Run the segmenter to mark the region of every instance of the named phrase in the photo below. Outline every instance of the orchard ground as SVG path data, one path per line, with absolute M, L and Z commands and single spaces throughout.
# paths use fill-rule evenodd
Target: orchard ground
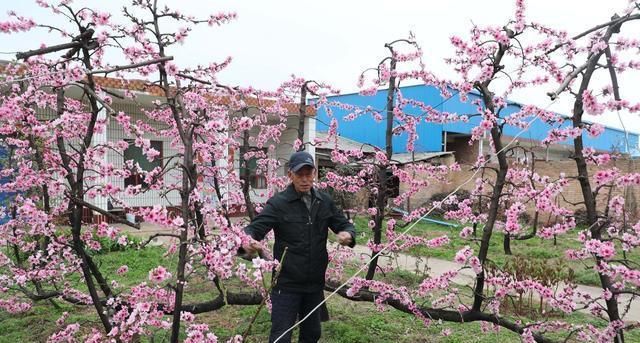
M 483 335 L 480 323 L 434 323 L 427 327 L 418 319 L 390 308 L 381 313 L 370 303 L 349 301 L 335 295 L 328 302 L 331 320 L 323 324 L 323 342 L 520 342 L 520 336 L 506 330 L 493 331 Z M 445 271 L 461 267 L 452 261 L 456 252 L 468 243 L 458 238 L 458 229 L 430 224 L 419 223 L 411 230 L 412 234 L 429 237 L 448 234 L 452 242 L 448 245 L 437 249 L 413 248 L 407 254 L 383 259 L 382 265 L 392 264 L 398 267 L 395 271 L 384 274 L 381 280 L 404 286 L 417 286 L 426 275 L 437 276 Z M 69 321 L 84 323 L 83 327 L 101 327 L 98 319 L 93 315 L 93 307 L 75 306 L 57 300 L 53 303 L 42 301 L 25 314 L 13 315 L 4 312 L 0 314 L 0 342 L 43 342 L 53 333 L 60 329 L 55 322 L 65 311 L 70 313 Z M 123 248 L 106 241 L 102 242 L 105 252 L 96 255 L 96 259 L 104 268 L 110 281 L 115 280 L 125 288 L 148 280 L 148 272 L 160 262 L 171 271 L 177 263 L 176 257 L 164 257 L 165 249 L 160 246 L 168 241 L 162 236 L 143 249 Z M 216 311 L 198 315 L 198 319 L 208 324 L 221 340 L 243 332 L 247 329 L 248 321 L 258 310 L 258 306 L 228 306 Z M 558 246 L 549 241 L 534 238 L 526 241 L 515 241 L 512 245 L 513 252 L 530 260 L 551 263 L 562 259 L 565 248 L 578 247 L 580 242 L 563 239 L 558 241 Z M 537 301 L 525 299 L 524 303 L 516 301 L 511 308 L 504 307 L 503 314 L 524 320 L 539 319 L 541 314 L 537 311 Z M 189 286 L 187 302 L 203 301 L 216 297 L 216 291 L 212 284 L 198 276 Z M 271 320 L 267 311 L 263 308 L 252 326 L 248 342 L 266 342 Z M 577 313 L 567 317 L 559 313 L 549 312 L 545 316 L 562 318 L 571 322 L 604 326 L 605 322 L 587 314 Z M 125 229 L 130 235 L 145 239 L 155 233 L 166 232 L 162 227 L 143 223 L 141 230 Z M 570 264 L 575 273 L 577 283 L 596 284 L 594 279 L 584 265 Z M 491 247 L 496 265 L 503 265 L 515 257 L 506 256 L 501 250 L 500 239 L 495 238 Z M 151 335 L 139 338 L 141 342 L 167 341 L 167 331 L 156 331 Z M 464 268 L 455 282 L 463 286 L 473 281 L 473 272 Z M 640 321 L 639 301 L 635 301 L 630 309 L 626 320 Z M 637 330 L 627 334 L 630 342 L 640 341 L 640 334 Z M 355 220 L 357 228 L 366 228 L 366 219 L 358 216 Z M 370 252 L 361 244 L 355 251 L 357 256 L 364 256 Z M 367 230 L 360 230 L 359 244 L 365 243 L 368 238 Z M 124 275 L 116 275 L 116 269 L 125 264 L 130 270 Z M 345 275 L 352 275 L 357 269 L 355 262 L 347 268 Z M 239 282 L 229 281 L 226 287 L 230 289 L 243 287 Z M 599 295 L 597 287 L 579 286 L 581 290 L 590 290 Z M 640 257 L 631 255 L 631 259 L 640 262 Z M 71 281 L 81 286 L 79 278 Z

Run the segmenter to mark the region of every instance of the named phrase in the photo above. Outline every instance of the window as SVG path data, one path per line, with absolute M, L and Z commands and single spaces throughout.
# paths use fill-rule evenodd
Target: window
M 149 161 L 143 153 L 142 148 L 135 146 L 133 140 L 126 140 L 129 144 L 128 148 L 124 152 L 124 161 L 131 160 L 139 165 L 142 170 L 148 172 L 157 167 L 162 167 L 163 149 L 163 141 L 150 141 L 150 147 L 160 152 L 159 156 L 155 157 L 153 161 Z M 145 185 L 144 180 L 144 175 L 136 173 L 133 173 L 125 179 L 125 187 L 130 186 Z
M 258 161 L 262 158 L 258 157 L 252 157 L 246 161 L 245 166 L 248 170 L 248 181 L 251 187 L 255 189 L 267 189 L 267 182 L 266 178 L 261 171 L 258 171 Z M 241 148 L 239 158 L 243 158 L 244 154 L 244 149 Z M 243 168 L 240 168 L 240 173 L 241 177 L 245 174 Z M 262 151 L 266 154 L 266 149 Z
M 254 157 L 247 161 L 247 166 L 249 169 L 249 179 L 251 187 L 255 189 L 266 189 L 267 187 L 266 177 L 261 174 L 258 174 L 257 168 L 258 166 L 258 158 Z

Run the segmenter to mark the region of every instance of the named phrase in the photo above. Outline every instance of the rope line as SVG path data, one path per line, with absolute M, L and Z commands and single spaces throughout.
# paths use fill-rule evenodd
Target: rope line
M 33 79 L 50 76 L 53 75 L 65 73 L 67 72 L 65 69 L 64 71 L 60 71 L 43 74 L 40 74 L 22 78 L 16 79 L 6 80 L 6 79 L 2 82 L 0 82 L 0 85 L 7 85 L 13 83 L 30 80 Z

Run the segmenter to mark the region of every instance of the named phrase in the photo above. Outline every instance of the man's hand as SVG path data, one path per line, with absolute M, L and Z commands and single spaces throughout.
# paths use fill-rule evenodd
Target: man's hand
M 344 246 L 348 246 L 352 241 L 352 237 L 350 233 L 345 231 L 344 231 L 337 233 L 337 239 L 339 244 Z
M 256 256 L 258 256 L 258 254 L 262 252 L 262 247 L 256 242 L 251 242 L 247 244 L 243 244 L 242 247 L 244 251 L 247 256 L 252 258 Z

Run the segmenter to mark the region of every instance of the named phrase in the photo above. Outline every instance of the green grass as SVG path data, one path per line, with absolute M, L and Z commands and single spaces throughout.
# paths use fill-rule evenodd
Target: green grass
M 323 324 L 323 342 L 363 342 L 520 342 L 519 336 L 504 329 L 497 332 L 482 333 L 480 323 L 433 323 L 427 327 L 418 319 L 389 307 L 382 313 L 371 303 L 350 301 L 334 295 L 328 302 L 331 320 Z M 81 322 L 83 334 L 94 328 L 102 329 L 93 307 L 75 306 L 56 300 L 57 308 L 46 301 L 39 302 L 29 312 L 16 315 L 0 312 L 0 342 L 45 342 L 49 336 L 58 330 L 54 322 L 66 311 L 71 314 L 66 323 Z M 175 256 L 165 257 L 163 248 L 149 247 L 139 250 L 130 248 L 122 251 L 93 255 L 108 281 L 115 280 L 125 287 L 148 281 L 148 271 L 160 264 L 174 272 L 176 265 Z M 258 306 L 226 306 L 219 310 L 198 315 L 197 320 L 210 326 L 211 330 L 223 341 L 246 330 Z M 457 229 L 448 229 L 441 226 L 419 224 L 412 233 L 430 237 L 447 233 L 452 239 L 450 246 L 437 249 L 413 249 L 411 253 L 440 258 L 452 259 L 456 247 L 468 244 L 457 237 Z M 198 302 L 212 299 L 218 295 L 212 283 L 197 275 L 187 286 L 186 303 Z M 552 243 L 534 239 L 526 242 L 514 242 L 513 251 L 524 250 L 541 259 L 558 256 L 562 248 L 549 249 Z M 251 329 L 248 342 L 266 342 L 270 327 L 270 316 L 263 307 Z M 413 273 L 401 270 L 379 275 L 380 279 L 399 286 L 414 287 L 421 282 L 421 278 Z M 601 327 L 604 322 L 583 314 L 574 314 L 560 319 L 576 323 L 591 323 Z M 140 338 L 140 342 L 168 342 L 168 331 L 156 330 Z M 491 252 L 496 260 L 508 258 L 501 251 L 501 240 L 491 246 Z M 246 290 L 238 280 L 229 280 L 224 283 L 228 290 Z M 129 273 L 119 276 L 114 272 L 124 264 L 129 265 Z M 640 341 L 640 334 L 636 331 L 627 335 L 629 341 Z M 441 334 L 447 328 L 452 334 L 446 337 Z M 355 267 L 349 266 L 346 273 L 353 272 Z M 531 320 L 525 317 L 517 317 L 525 322 Z M 73 283 L 82 286 L 77 278 Z M 502 312 L 508 316 L 508 308 Z M 423 299 L 427 305 L 430 299 Z
M 354 302 L 338 297 L 333 297 L 327 302 L 331 320 L 323 323 L 323 334 L 321 342 L 341 343 L 398 342 L 406 343 L 423 342 L 494 342 L 498 340 L 502 342 L 520 342 L 518 335 L 506 332 L 496 334 L 482 335 L 479 323 L 472 323 L 463 325 L 447 323 L 425 327 L 423 323 L 414 317 L 392 309 L 381 312 L 377 310 L 373 304 Z M 258 306 L 233 307 L 229 306 L 218 311 L 206 314 L 199 318 L 210 325 L 222 342 L 234 335 L 243 333 L 248 326 L 247 319 L 252 317 Z M 270 324 L 270 316 L 264 309 L 260 313 L 252 327 L 247 342 L 267 342 Z M 440 334 L 445 327 L 451 329 L 453 335 L 449 337 L 444 337 Z M 298 329 L 293 332 L 293 342 L 297 341 Z
M 118 251 L 105 254 L 95 255 L 94 258 L 107 279 L 111 280 L 115 280 L 123 286 L 130 286 L 148 280 L 149 271 L 161 264 L 170 271 L 176 270 L 177 264 L 177 260 L 175 256 L 167 257 L 163 256 L 165 252 L 165 248 L 155 247 L 149 247 L 144 249 L 130 249 L 123 251 Z M 117 275 L 116 270 L 123 265 L 128 265 L 128 272 L 123 275 Z
M 565 258 L 565 250 L 581 248 L 581 244 L 576 238 L 578 229 L 557 238 L 557 244 L 552 240 L 546 240 L 536 237 L 526 240 L 511 240 L 511 249 L 513 254 L 540 261 L 541 263 L 554 262 L 566 262 L 574 272 L 574 282 L 581 284 L 599 286 L 598 274 L 592 270 L 593 261 L 589 260 L 583 262 L 579 261 L 570 261 Z M 442 247 L 433 249 L 422 246 L 411 248 L 406 253 L 415 256 L 435 258 L 452 261 L 457 251 L 468 245 L 477 251 L 479 246 L 478 242 L 471 242 L 459 237 L 459 233 L 463 226 L 461 225 L 457 228 L 452 228 L 432 223 L 418 222 L 407 234 L 418 236 L 433 238 L 446 234 L 452 242 Z M 504 234 L 494 231 L 489 246 L 488 258 L 499 266 L 504 266 L 512 257 L 504 253 L 503 246 Z M 367 240 L 373 237 L 372 233 L 368 226 L 368 217 L 358 216 L 355 220 L 355 224 L 358 231 L 358 244 L 366 244 Z M 640 263 L 640 253 L 634 250 L 627 256 L 630 260 Z M 403 232 L 407 228 L 396 228 L 397 233 Z M 483 232 L 478 228 L 478 237 Z M 386 241 L 383 233 L 383 242 Z
M 328 305 L 331 320 L 323 324 L 323 337 L 320 342 L 343 343 L 368 343 L 391 342 L 408 343 L 423 342 L 462 343 L 486 343 L 495 342 L 516 343 L 521 341 L 518 335 L 504 329 L 496 332 L 483 333 L 478 322 L 461 324 L 444 322 L 439 325 L 436 321 L 427 327 L 418 319 L 390 308 L 382 312 L 378 311 L 373 304 L 350 301 L 336 296 L 329 300 Z M 55 321 L 65 310 L 73 313 L 68 322 L 80 321 L 83 325 L 99 327 L 97 320 L 87 320 L 96 317 L 93 309 L 65 306 L 63 310 L 57 310 L 46 304 L 40 304 L 27 314 L 12 316 L 0 313 L 0 342 L 44 342 L 55 330 Z M 247 328 L 249 319 L 255 314 L 258 306 L 228 306 L 216 311 L 198 315 L 198 321 L 208 324 L 222 342 L 236 334 L 242 334 Z M 262 309 L 251 329 L 247 342 L 266 342 L 270 326 L 270 316 L 266 310 Z M 576 314 L 567 319 L 571 322 L 584 324 L 589 323 L 602 327 L 602 323 L 584 315 Z M 153 335 L 142 337 L 140 342 L 151 342 L 151 337 L 157 342 L 168 342 L 167 332 L 156 331 Z M 640 336 L 637 331 L 626 334 L 628 342 L 640 341 Z M 451 335 L 446 337 L 441 334 L 446 329 L 450 329 Z M 295 329 L 294 338 L 298 334 Z
M 0 310 L 0 342 L 45 342 L 49 336 L 56 331 L 55 321 L 65 312 L 70 312 L 69 323 L 76 321 L 86 324 L 93 325 L 99 325 L 96 314 L 89 313 L 88 308 L 79 306 L 78 307 L 62 302 L 56 302 L 60 308 L 56 308 L 47 302 L 41 302 L 26 313 L 14 315 Z M 95 321 L 88 319 L 93 317 Z

